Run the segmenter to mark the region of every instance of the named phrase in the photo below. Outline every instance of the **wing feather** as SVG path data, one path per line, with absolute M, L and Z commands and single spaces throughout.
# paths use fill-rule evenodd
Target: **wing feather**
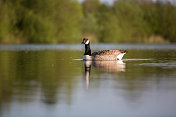
M 128 51 L 125 50 L 103 50 L 99 51 L 92 53 L 92 56 L 101 55 L 116 55 L 116 56 L 120 54 L 120 53 L 124 53 Z
M 95 60 L 117 60 L 117 56 L 122 53 L 126 53 L 128 51 L 124 50 L 102 50 L 100 51 L 99 51 L 92 53 L 91 57 L 92 55 L 94 59 Z

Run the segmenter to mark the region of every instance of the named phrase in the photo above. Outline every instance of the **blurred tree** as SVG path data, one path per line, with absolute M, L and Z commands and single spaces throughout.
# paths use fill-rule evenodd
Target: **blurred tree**
M 99 0 L 84 0 L 84 2 L 82 3 L 84 14 L 85 12 L 85 15 L 89 13 L 93 13 L 97 11 L 97 10 L 101 4 Z
M 0 42 L 3 43 L 70 43 L 79 42 L 79 36 L 86 36 L 91 37 L 92 41 L 109 42 L 144 42 L 150 37 L 154 35 L 158 35 L 167 39 L 172 42 L 176 42 L 176 25 L 175 21 L 176 17 L 176 6 L 168 2 L 162 2 L 161 0 L 157 0 L 157 2 L 148 2 L 145 0 L 116 0 L 113 5 L 107 5 L 102 3 L 98 0 L 84 0 L 82 4 L 75 0 L 12 0 L 0 0 Z
M 161 5 L 158 1 L 156 4 L 151 3 L 149 4 L 143 4 L 142 6 L 144 14 L 144 19 L 147 23 L 148 30 L 145 31 L 149 34 L 148 35 L 156 34 L 158 35 L 160 33 L 161 27 L 160 28 L 161 22 L 161 13 L 162 15 L 161 10 Z
M 37 43 L 48 43 L 69 42 L 76 42 L 76 39 L 78 39 L 80 32 L 79 22 L 82 16 L 82 12 L 81 5 L 75 0 L 55 0 L 51 1 L 47 0 L 8 0 L 5 4 L 3 8 L 0 8 L 1 9 L 0 16 L 2 16 L 2 18 L 0 17 L 2 20 L 0 24 L 3 28 L 1 28 L 0 35 L 1 39 L 5 37 L 2 35 L 8 35 L 5 33 L 10 33 L 6 30 L 8 29 L 2 29 L 10 26 L 7 26 L 9 22 L 6 17 L 8 16 L 7 12 L 9 10 L 13 11 L 14 18 L 12 26 L 12 30 L 13 30 L 12 34 L 17 35 L 19 39 L 20 37 L 22 42 Z M 6 5 L 7 7 L 7 11 L 4 10 Z M 5 13 L 2 12 L 5 11 Z
M 1 0 L 0 2 L 0 28 L 1 26 L 0 31 L 0 38 L 1 42 L 4 38 L 6 38 L 7 33 L 8 35 L 8 24 L 9 26 L 8 22 L 8 18 L 7 14 L 4 13 L 4 12 L 6 9 L 6 5 L 4 5 L 4 4 Z
M 82 15 L 82 9 L 80 4 L 75 0 L 59 0 L 55 6 L 55 10 L 53 16 L 54 14 L 54 20 L 53 20 L 55 24 L 54 25 L 56 26 L 54 31 L 56 35 L 57 38 L 58 36 L 58 41 L 56 41 L 61 43 L 66 42 L 78 42 L 80 41 L 78 37 L 80 37 L 80 26 L 79 22 L 81 21 Z
M 8 7 L 8 6 L 4 0 L 0 0 L 0 41 L 5 41 L 3 40 L 8 39 L 9 34 L 11 25 L 10 26 L 11 18 L 9 17 L 12 17 L 12 15 L 9 8 Z M 11 13 L 11 16 L 10 15 Z
M 145 37 L 145 33 L 146 31 L 145 29 L 146 23 L 144 19 L 144 16 L 142 8 L 141 8 L 139 3 L 136 3 L 132 1 L 128 1 L 128 2 L 121 0 L 119 0 L 114 3 L 113 9 L 116 16 L 119 21 L 122 32 L 122 35 L 121 33 L 124 42 L 132 42 L 137 41 L 135 42 L 141 41 L 141 39 Z
M 112 11 L 112 8 L 108 6 L 103 4 L 102 6 L 101 4 L 101 8 L 100 6 L 97 13 L 98 23 L 98 37 L 100 42 L 118 42 L 122 41 L 121 28 L 119 25 L 118 19 L 117 19 Z
M 98 26 L 97 24 L 98 18 L 97 20 L 96 13 L 99 11 L 97 11 L 100 6 L 102 5 L 99 0 L 85 0 L 82 4 L 84 16 L 82 20 L 81 31 L 82 31 L 82 35 L 87 37 L 91 37 L 91 41 L 97 41 Z
M 161 21 L 162 19 L 161 28 L 161 35 L 162 35 L 166 38 L 170 40 L 172 42 L 176 42 L 176 21 L 175 23 L 176 19 L 176 7 L 170 4 L 171 3 L 166 3 L 168 4 L 163 5 L 163 7 L 161 11 L 162 11 L 162 17 Z

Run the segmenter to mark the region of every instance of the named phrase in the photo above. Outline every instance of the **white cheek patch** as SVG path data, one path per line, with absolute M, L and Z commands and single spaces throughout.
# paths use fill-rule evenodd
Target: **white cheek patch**
M 85 44 L 89 44 L 89 40 L 87 40 Z

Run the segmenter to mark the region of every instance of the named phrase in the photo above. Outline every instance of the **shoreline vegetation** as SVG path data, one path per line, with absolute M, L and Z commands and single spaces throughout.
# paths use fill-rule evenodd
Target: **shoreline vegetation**
M 168 2 L 162 2 L 159 0 L 155 2 L 146 2 L 146 0 L 120 0 L 116 1 L 111 5 L 104 4 L 97 0 L 85 0 L 81 3 L 76 0 L 10 0 L 0 0 L 0 43 L 14 44 L 37 43 L 80 43 L 80 41 L 83 37 L 87 37 L 94 43 L 98 42 L 105 43 L 169 43 L 176 42 L 176 6 Z

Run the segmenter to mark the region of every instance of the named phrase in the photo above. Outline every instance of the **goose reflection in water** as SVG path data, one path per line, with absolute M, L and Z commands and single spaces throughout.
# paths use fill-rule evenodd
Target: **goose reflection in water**
M 84 75 L 86 82 L 86 86 L 88 89 L 89 85 L 89 81 L 90 77 L 91 67 L 92 66 L 101 71 L 106 72 L 125 72 L 125 69 L 126 65 L 122 60 L 119 60 L 115 61 L 83 61 L 83 62 L 85 69 L 85 77 Z

